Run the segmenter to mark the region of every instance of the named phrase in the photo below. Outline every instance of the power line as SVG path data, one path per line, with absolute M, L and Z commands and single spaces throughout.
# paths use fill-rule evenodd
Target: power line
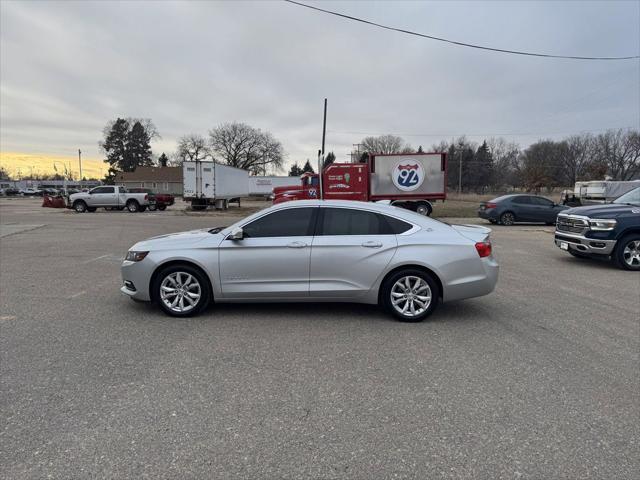
M 401 133 L 387 132 L 381 133 L 350 131 L 340 131 L 328 130 L 327 133 L 350 135 L 369 135 L 373 136 L 388 135 L 394 135 L 406 137 L 459 137 L 463 136 L 470 137 L 514 136 L 533 136 L 556 135 L 568 135 L 580 133 L 586 133 L 599 132 L 608 130 L 627 129 L 632 129 L 636 127 L 625 126 L 623 127 L 609 127 L 590 130 L 584 130 L 568 132 L 525 133 L 527 132 L 517 133 L 512 132 L 506 133 L 484 133 L 480 134 L 458 133 L 443 133 L 439 134 L 423 133 Z
M 550 58 L 578 60 L 627 60 L 640 58 L 640 55 L 631 56 L 609 57 L 573 56 L 565 55 L 559 55 L 536 53 L 512 50 L 495 48 L 466 43 L 407 30 L 380 24 L 363 19 L 309 5 L 291 0 L 284 0 L 285 2 L 317 11 L 354 21 L 370 25 L 384 29 L 398 32 L 451 44 L 472 48 L 503 53 L 528 56 Z

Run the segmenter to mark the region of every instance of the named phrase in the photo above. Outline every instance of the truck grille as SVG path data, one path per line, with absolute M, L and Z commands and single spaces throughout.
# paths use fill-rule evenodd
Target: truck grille
M 588 223 L 585 219 L 566 216 L 558 215 L 557 219 L 557 223 L 556 227 L 558 231 L 569 232 L 571 233 L 582 234 L 588 229 Z

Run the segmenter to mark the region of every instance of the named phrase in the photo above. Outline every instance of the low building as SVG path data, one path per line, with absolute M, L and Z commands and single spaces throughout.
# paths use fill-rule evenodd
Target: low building
M 157 167 L 137 167 L 135 171 L 131 172 L 121 172 L 116 175 L 115 179 L 115 183 L 129 188 L 146 188 L 151 190 L 156 193 L 164 193 L 182 196 L 183 190 L 183 176 L 182 167 Z

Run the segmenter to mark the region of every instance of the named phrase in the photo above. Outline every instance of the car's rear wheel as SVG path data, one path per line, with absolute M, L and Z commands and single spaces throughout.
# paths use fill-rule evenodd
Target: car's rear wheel
M 137 201 L 133 200 L 129 200 L 126 205 L 126 209 L 127 208 L 129 212 L 134 213 L 138 211 L 139 209 L 139 205 Z
M 617 246 L 613 256 L 616 263 L 619 267 L 627 270 L 640 271 L 640 234 L 631 234 L 625 236 L 617 242 Z
M 209 281 L 201 271 L 189 265 L 173 265 L 164 269 L 156 276 L 153 287 L 154 298 L 166 314 L 177 317 L 188 317 L 196 314 L 206 307 L 210 301 L 210 290 Z
M 158 205 L 158 207 L 157 208 L 161 211 L 165 211 L 167 207 L 166 205 L 162 204 L 163 205 Z
M 437 282 L 426 272 L 415 269 L 408 269 L 397 272 L 385 280 L 382 289 L 382 300 L 386 309 L 398 319 L 408 322 L 419 322 L 428 317 L 438 306 L 440 294 Z
M 74 210 L 78 213 L 83 213 L 87 211 L 87 206 L 85 202 L 81 200 L 77 200 L 79 201 L 74 202 L 73 206 Z
M 511 212 L 504 212 L 500 217 L 500 222 L 502 225 L 509 226 L 513 225 L 515 221 L 515 215 Z

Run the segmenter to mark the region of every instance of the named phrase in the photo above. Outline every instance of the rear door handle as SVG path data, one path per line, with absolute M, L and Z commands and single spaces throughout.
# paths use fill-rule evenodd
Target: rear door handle
M 382 243 L 373 241 L 369 241 L 362 243 L 362 246 L 368 248 L 380 248 L 382 247 Z
M 298 241 L 290 243 L 286 246 L 289 248 L 304 248 L 308 245 L 306 243 Z

